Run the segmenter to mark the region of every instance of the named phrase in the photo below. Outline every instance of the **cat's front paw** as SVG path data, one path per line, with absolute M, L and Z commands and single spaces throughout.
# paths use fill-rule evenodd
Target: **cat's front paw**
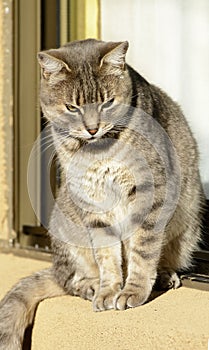
M 151 290 L 148 291 L 147 288 L 136 286 L 137 287 L 127 286 L 120 292 L 118 294 L 115 300 L 115 309 L 120 310 L 124 310 L 128 308 L 133 308 L 141 305 L 145 303 L 145 302 L 148 298 L 150 294 Z
M 96 311 L 102 311 L 112 309 L 116 308 L 115 307 L 115 299 L 118 293 L 121 289 L 121 286 L 118 284 L 114 284 L 116 285 L 104 287 L 99 290 L 98 294 L 95 295 L 93 302 L 93 310 Z

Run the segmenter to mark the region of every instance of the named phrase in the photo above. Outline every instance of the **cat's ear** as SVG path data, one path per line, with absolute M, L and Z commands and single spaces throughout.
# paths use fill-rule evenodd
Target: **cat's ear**
M 56 50 L 50 50 L 47 52 L 39 52 L 37 56 L 38 60 L 39 63 L 42 69 L 42 73 L 44 78 L 48 78 L 51 74 L 58 73 L 64 68 L 68 71 L 70 71 L 70 69 L 67 64 L 60 59 L 54 56 L 56 54 Z
M 115 74 L 116 75 L 120 75 L 125 69 L 125 58 L 127 50 L 129 45 L 127 41 L 124 42 L 112 43 L 107 43 L 106 47 L 104 48 L 106 49 L 104 55 L 101 59 L 100 64 L 100 68 L 104 68 L 108 69 L 109 73 Z

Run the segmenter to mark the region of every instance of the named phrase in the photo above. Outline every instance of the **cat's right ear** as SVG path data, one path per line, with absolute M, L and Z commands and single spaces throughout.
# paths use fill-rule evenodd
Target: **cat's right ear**
M 64 67 L 67 71 L 71 71 L 70 70 L 67 64 L 61 60 L 51 55 L 46 52 L 39 52 L 37 56 L 38 60 L 39 63 L 42 69 L 42 72 L 43 78 L 47 79 L 48 78 L 53 74 L 55 73 L 55 74 L 59 73 Z

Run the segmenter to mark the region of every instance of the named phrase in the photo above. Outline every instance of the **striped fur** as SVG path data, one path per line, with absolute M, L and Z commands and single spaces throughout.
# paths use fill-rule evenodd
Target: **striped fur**
M 0 304 L 0 348 L 6 350 L 21 349 L 25 327 L 32 323 L 36 307 L 41 300 L 47 297 L 64 294 L 76 295 L 92 301 L 94 310 L 119 309 L 141 305 L 147 300 L 158 277 L 163 288 L 178 287 L 180 283 L 177 273 L 191 265 L 193 251 L 197 249 L 200 238 L 201 209 L 204 198 L 199 177 L 198 164 L 198 153 L 196 143 L 179 106 L 158 88 L 150 84 L 129 66 L 125 62 L 125 55 L 128 48 L 128 42 L 110 43 L 90 39 L 71 43 L 58 49 L 39 53 L 38 59 L 42 69 L 41 92 L 40 97 L 42 109 L 49 123 L 54 143 L 62 171 L 62 182 L 51 217 L 49 231 L 51 238 L 54 255 L 53 267 L 20 281 L 6 296 Z M 171 203 L 178 199 L 174 208 L 164 207 L 167 194 Z

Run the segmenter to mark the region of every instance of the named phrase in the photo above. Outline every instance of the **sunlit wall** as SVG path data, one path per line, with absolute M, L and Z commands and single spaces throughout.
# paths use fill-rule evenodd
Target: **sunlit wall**
M 169 93 L 172 97 L 180 103 L 195 135 L 198 141 L 201 158 L 200 167 L 205 190 L 209 198 L 209 0 L 157 0 L 118 0 L 114 1 L 110 0 L 101 0 L 101 9 L 102 39 L 119 41 L 124 40 L 129 40 L 130 46 L 127 58 L 128 62 L 151 82 L 159 86 Z

